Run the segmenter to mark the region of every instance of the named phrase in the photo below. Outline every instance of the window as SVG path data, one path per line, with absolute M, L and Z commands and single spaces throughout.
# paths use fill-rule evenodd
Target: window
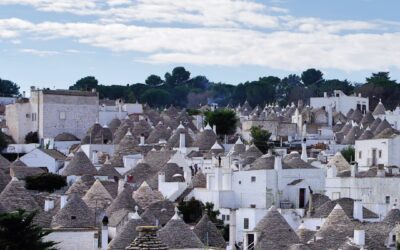
M 254 176 L 251 177 L 251 182 L 256 182 L 256 177 Z
M 316 227 L 317 232 L 320 228 L 320 226 L 316 226 Z
M 361 159 L 362 157 L 362 151 L 359 151 L 358 154 L 358 158 Z
M 238 182 L 240 186 L 241 182 L 241 181 Z
M 229 221 L 230 219 L 230 215 L 226 215 L 226 220 Z
M 249 229 L 249 219 L 248 218 L 244 218 L 244 224 L 243 228 L 245 229 Z
M 390 204 L 390 196 L 386 196 L 385 198 L 385 202 L 386 204 Z
M 71 220 L 75 220 L 76 218 L 76 216 L 71 216 Z
M 250 207 L 251 208 L 256 208 L 256 205 L 255 204 L 251 204 Z
M 396 242 L 396 235 L 394 233 L 392 236 L 392 242 Z
M 382 158 L 382 150 L 379 150 L 378 153 L 378 157 L 381 158 Z
M 340 192 L 333 192 L 332 195 L 333 200 L 340 199 Z
M 66 115 L 65 112 L 60 112 L 59 115 L 59 119 L 61 120 L 65 120 L 66 119 Z
M 225 218 L 226 220 L 225 215 L 220 216 L 222 217 L 222 220 L 225 220 Z
M 32 113 L 32 121 L 36 121 L 37 118 L 36 113 Z
M 26 114 L 26 118 L 28 119 L 32 116 L 30 114 Z

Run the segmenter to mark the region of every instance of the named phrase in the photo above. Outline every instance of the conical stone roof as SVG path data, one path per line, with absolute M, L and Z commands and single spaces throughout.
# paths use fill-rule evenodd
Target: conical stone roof
M 111 195 L 108 191 L 99 180 L 96 180 L 92 186 L 87 192 L 85 195 L 82 199 L 87 205 L 90 208 L 94 210 L 101 209 L 105 210 L 111 203 L 113 201 L 113 197 Z
M 364 127 L 369 126 L 375 119 L 372 114 L 372 112 L 368 111 L 368 113 L 367 111 L 360 122 Z
M 122 177 L 120 173 L 112 166 L 110 161 L 106 161 L 102 167 L 98 170 L 98 176 L 106 176 L 110 178 L 118 178 L 118 179 Z
M 188 130 L 181 125 L 173 132 L 173 133 L 171 137 L 169 139 L 167 143 L 167 146 L 171 148 L 175 148 L 179 147 L 180 135 L 181 133 L 185 134 L 185 141 L 186 147 L 191 147 L 193 144 L 193 139 Z
M 204 245 L 196 235 L 190 228 L 187 224 L 185 224 L 181 218 L 176 214 L 175 214 L 167 224 L 163 228 L 159 230 L 159 237 L 162 242 L 172 249 L 194 249 L 199 248 L 203 249 Z
M 159 122 L 150 133 L 147 139 L 147 143 L 152 144 L 157 143 L 162 139 L 166 140 L 166 141 L 170 138 L 171 134 L 171 130 L 167 129 L 169 128 L 161 122 Z
M 350 115 L 350 119 L 358 123 L 363 119 L 363 115 L 361 111 L 359 109 L 355 109 L 351 116 Z
M 154 190 L 144 181 L 138 189 L 133 193 L 133 197 L 142 208 L 145 209 L 151 204 L 158 201 L 162 201 L 164 198 L 162 194 L 162 193 L 157 190 Z
M 209 151 L 217 139 L 217 136 L 208 124 L 205 129 L 201 132 L 198 135 L 195 142 L 194 141 L 194 146 L 199 148 L 199 150 L 204 151 Z
M 95 178 L 93 176 L 87 175 L 88 176 L 83 176 L 72 184 L 65 193 L 68 195 L 75 193 L 78 194 L 79 197 L 83 197 L 93 184 L 95 182 Z
M 126 250 L 145 250 L 143 249 L 150 250 L 167 250 L 168 248 L 165 244 L 164 245 L 158 237 L 156 231 L 157 231 L 157 227 L 147 226 L 145 227 L 138 227 L 137 230 L 139 232 L 139 236 L 133 241 L 131 245 L 126 248 Z
M 109 244 L 107 249 L 110 250 L 125 250 L 135 239 L 138 235 L 136 228 L 140 226 L 146 226 L 147 224 L 136 212 L 122 228 L 117 235 L 113 238 Z
M 112 119 L 108 125 L 109 128 L 113 134 L 115 133 L 118 128 L 121 124 L 121 120 L 117 118 L 113 118 L 115 119 Z
M 371 123 L 370 128 L 373 133 L 375 130 L 379 125 L 382 121 L 379 117 L 377 118 Z
M 342 144 L 347 145 L 353 145 L 355 144 L 355 140 L 360 136 L 362 132 L 359 127 L 358 125 L 354 126 L 353 126 L 343 139 Z
M 58 211 L 56 215 L 54 216 L 51 224 L 52 228 L 90 228 L 94 227 L 95 222 L 94 221 L 94 214 L 80 197 L 76 194 L 72 194 L 67 203 L 62 209 Z
M 376 135 L 380 133 L 385 129 L 387 128 L 391 128 L 391 125 L 386 121 L 388 120 L 384 119 L 382 121 L 377 127 L 374 131 L 374 135 Z
M 134 126 L 134 125 L 133 121 L 128 118 L 122 121 L 121 124 L 115 132 L 114 135 L 113 143 L 115 144 L 119 144 L 122 139 L 123 139 L 127 132 L 132 130 Z
M 128 184 L 121 193 L 117 195 L 117 196 L 112 202 L 106 211 L 107 215 L 110 216 L 115 212 L 122 209 L 126 209 L 132 211 L 137 207 L 139 208 L 138 203 L 134 200 L 132 196 L 133 190 Z
M 375 116 L 380 115 L 385 115 L 386 113 L 386 109 L 381 101 L 381 99 L 375 108 L 372 114 Z
M 135 123 L 135 124 L 132 130 L 132 134 L 137 138 L 138 138 L 142 135 L 146 138 L 148 137 L 151 131 L 151 127 L 147 121 L 145 120 L 140 120 L 139 122 Z
M 370 128 L 368 127 L 367 127 L 358 139 L 359 140 L 368 140 L 373 138 L 374 136 L 374 135 Z
M 200 170 L 193 176 L 191 184 L 193 188 L 206 188 L 207 180 L 206 175 Z
M 337 170 L 340 172 L 350 170 L 350 165 L 340 152 L 337 152 L 334 156 L 334 157 L 329 160 L 327 164 L 328 167 L 332 166 L 336 166 Z
M 226 247 L 226 243 L 220 232 L 215 225 L 209 218 L 207 214 L 204 214 L 201 219 L 196 225 L 193 230 L 193 231 L 202 242 L 205 246 L 220 248 L 224 249 Z
M 62 173 L 62 175 L 66 176 L 70 176 L 74 175 L 77 176 L 90 175 L 94 176 L 97 175 L 97 171 L 93 164 L 92 163 L 83 151 L 80 151 L 76 152 L 72 159 Z
M 170 201 L 166 199 L 164 199 L 164 200 L 151 203 L 143 214 L 148 213 L 155 217 L 154 218 L 158 220 L 159 224 L 159 225 L 163 226 L 174 216 L 175 212 L 175 205 Z
M 295 244 L 300 243 L 299 237 L 297 235 L 284 218 L 277 210 L 274 206 L 269 209 L 266 216 L 264 216 L 256 226 L 254 230 L 260 233 L 257 244 L 255 247 L 256 250 L 272 249 L 281 250 L 288 249 L 291 245 Z
M 14 211 L 18 209 L 23 209 L 31 212 L 39 209 L 39 205 L 33 197 L 31 192 L 25 188 L 25 182 L 13 179 L 11 180 L 0 194 L 0 200 L 5 210 L 9 212 Z
M 138 144 L 137 140 L 135 139 L 131 132 L 128 131 L 118 145 L 111 159 L 111 165 L 114 167 L 123 167 L 123 156 L 129 155 L 136 154 L 138 153 L 136 149 L 136 148 Z

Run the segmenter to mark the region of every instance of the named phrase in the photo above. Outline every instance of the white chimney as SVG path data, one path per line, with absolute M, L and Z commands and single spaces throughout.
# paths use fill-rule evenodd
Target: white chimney
M 302 146 L 302 148 L 301 159 L 306 162 L 308 161 L 308 159 L 306 145 L 306 139 L 303 139 Z
M 63 207 L 67 204 L 67 200 L 68 196 L 66 195 L 61 195 L 60 198 L 60 209 L 65 208 Z
M 181 148 L 181 149 L 186 147 L 185 144 L 185 134 L 183 133 L 181 133 L 179 139 L 180 139 L 179 142 L 179 148 Z
M 282 157 L 280 156 L 275 156 L 274 163 L 274 169 L 278 171 L 281 170 L 282 170 Z
M 327 98 L 327 92 L 324 92 L 323 94 L 324 98 Z
M 93 151 L 92 154 L 92 163 L 94 164 L 98 164 L 98 158 L 97 151 Z
M 118 182 L 118 187 L 117 191 L 119 195 L 124 189 L 125 184 L 125 180 L 123 179 L 119 179 Z
M 45 199 L 44 207 L 44 211 L 46 211 L 46 212 L 54 208 L 54 200 L 49 199 Z
M 359 230 L 355 229 L 354 232 L 354 240 L 353 238 L 354 243 L 358 246 L 364 246 L 365 244 L 365 231 L 363 230 Z
M 333 126 L 333 115 L 332 106 L 333 105 L 329 104 L 327 109 L 329 110 L 327 110 L 328 116 L 328 126 L 331 127 Z
M 229 228 L 229 246 L 232 248 L 230 249 L 235 249 L 236 239 L 236 210 L 232 209 L 230 211 Z
M 108 242 L 108 222 L 104 222 L 104 218 L 103 220 L 103 223 L 101 231 L 101 249 L 103 250 L 107 250 Z
M 213 130 L 215 134 L 217 134 L 216 125 L 213 125 Z
M 140 144 L 138 145 L 143 145 L 141 146 L 145 145 L 145 139 L 144 135 L 141 135 L 140 138 Z
M 165 181 L 165 173 L 164 172 L 160 172 L 158 176 L 158 182 L 160 183 L 164 183 Z
M 353 163 L 351 166 L 351 177 L 355 177 L 358 173 L 358 167 L 357 163 Z
M 358 220 L 362 222 L 363 220 L 363 208 L 362 201 L 360 200 L 354 200 L 353 211 L 353 218 Z

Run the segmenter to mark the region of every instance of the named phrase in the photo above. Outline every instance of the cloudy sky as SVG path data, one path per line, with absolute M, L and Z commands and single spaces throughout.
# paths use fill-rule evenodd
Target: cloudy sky
M 83 76 L 95 75 L 102 84 L 124 84 L 142 82 L 151 73 L 162 75 L 176 66 L 184 66 L 195 75 L 205 75 L 211 80 L 235 84 L 267 75 L 284 76 L 291 73 L 300 73 L 305 69 L 312 67 L 321 69 L 327 78 L 336 78 L 362 82 L 372 71 L 390 71 L 393 78 L 400 80 L 400 1 L 395 0 L 227 0 L 38 0 L 0 0 L 0 78 L 9 79 L 18 83 L 25 89 L 32 85 L 41 87 L 60 88 L 67 87 Z

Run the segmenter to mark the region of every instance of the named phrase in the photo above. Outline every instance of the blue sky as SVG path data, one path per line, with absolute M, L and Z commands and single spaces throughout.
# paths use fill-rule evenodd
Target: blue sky
M 210 80 L 235 84 L 267 75 L 285 76 L 312 67 L 321 69 L 327 78 L 348 79 L 355 82 L 362 82 L 372 71 L 391 71 L 392 78 L 400 80 L 400 21 L 398 15 L 400 0 L 272 0 L 267 1 L 223 0 L 94 0 L 90 1 L 72 0 L 0 0 L 0 78 L 14 80 L 26 91 L 30 86 L 57 88 L 66 88 L 80 78 L 89 75 L 96 76 L 101 84 L 124 84 L 142 82 L 151 73 L 162 75 L 176 66 L 184 66 L 195 75 L 206 75 Z

